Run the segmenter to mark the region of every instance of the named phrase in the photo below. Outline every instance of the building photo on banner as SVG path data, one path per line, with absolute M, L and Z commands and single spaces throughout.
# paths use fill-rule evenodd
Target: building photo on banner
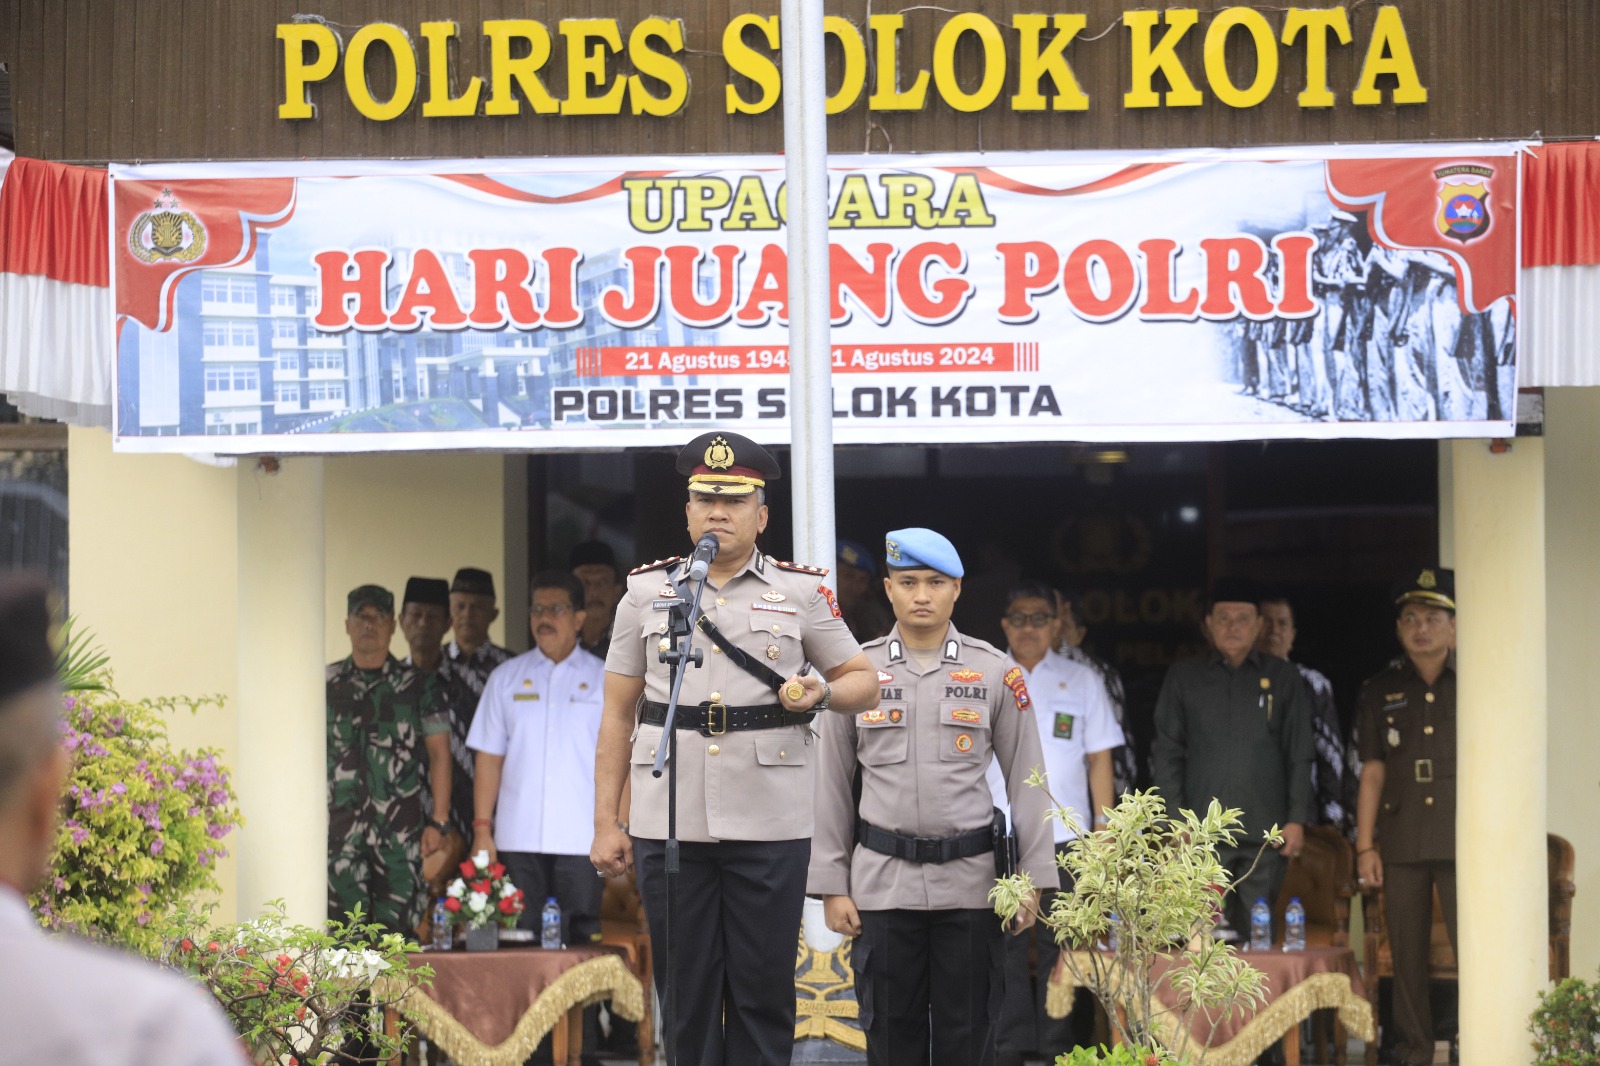
M 831 157 L 828 213 L 836 442 L 1219 440 L 1274 437 L 1507 437 L 1515 425 L 1519 145 L 1390 146 L 1381 158 L 1339 148 L 1237 152 L 992 154 L 981 157 Z M 112 268 L 117 334 L 116 447 L 128 451 L 313 452 L 459 447 L 510 449 L 666 445 L 713 424 L 780 441 L 789 435 L 786 195 L 781 158 L 720 159 L 708 170 L 659 159 L 112 166 Z

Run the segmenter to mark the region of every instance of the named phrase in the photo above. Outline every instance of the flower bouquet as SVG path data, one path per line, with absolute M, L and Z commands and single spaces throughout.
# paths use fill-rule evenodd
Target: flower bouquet
M 487 851 L 480 851 L 459 865 L 460 875 L 446 889 L 445 908 L 472 929 L 495 925 L 505 928 L 514 928 L 524 909 L 524 893 L 507 878 L 505 866 L 498 862 L 491 863 Z

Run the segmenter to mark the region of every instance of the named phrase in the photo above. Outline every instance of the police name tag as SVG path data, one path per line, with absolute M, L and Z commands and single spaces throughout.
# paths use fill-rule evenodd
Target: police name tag
M 1072 714 L 1056 713 L 1054 717 L 1053 737 L 1061 739 L 1072 739 L 1075 718 Z
M 653 611 L 664 611 L 669 610 L 679 605 L 682 601 L 676 598 L 671 598 L 667 599 L 654 599 L 651 606 Z
M 536 692 L 517 692 L 512 695 L 513 701 L 536 701 L 540 700 L 540 694 Z

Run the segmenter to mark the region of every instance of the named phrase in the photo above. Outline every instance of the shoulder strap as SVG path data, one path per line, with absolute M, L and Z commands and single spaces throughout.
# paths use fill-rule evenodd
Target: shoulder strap
M 776 694 L 785 681 L 784 677 L 728 639 L 703 613 L 698 619 L 698 626 L 721 651 L 730 662 L 769 688 Z M 691 595 L 684 580 L 674 580 L 673 584 L 681 601 L 686 604 L 691 602 Z

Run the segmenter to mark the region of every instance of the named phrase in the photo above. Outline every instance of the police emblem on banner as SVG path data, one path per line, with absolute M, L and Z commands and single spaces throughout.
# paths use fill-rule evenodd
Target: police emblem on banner
M 179 210 L 180 205 L 169 188 L 157 197 L 151 209 L 138 215 L 128 231 L 128 247 L 132 255 L 144 264 L 163 261 L 192 262 L 204 254 L 207 246 L 207 230 L 192 212 Z
M 1441 235 L 1465 243 L 1472 241 L 1487 232 L 1490 222 L 1488 179 L 1493 176 L 1493 169 L 1472 164 L 1442 168 L 1434 173 L 1442 183 L 1437 192 L 1439 207 L 1435 222 Z

